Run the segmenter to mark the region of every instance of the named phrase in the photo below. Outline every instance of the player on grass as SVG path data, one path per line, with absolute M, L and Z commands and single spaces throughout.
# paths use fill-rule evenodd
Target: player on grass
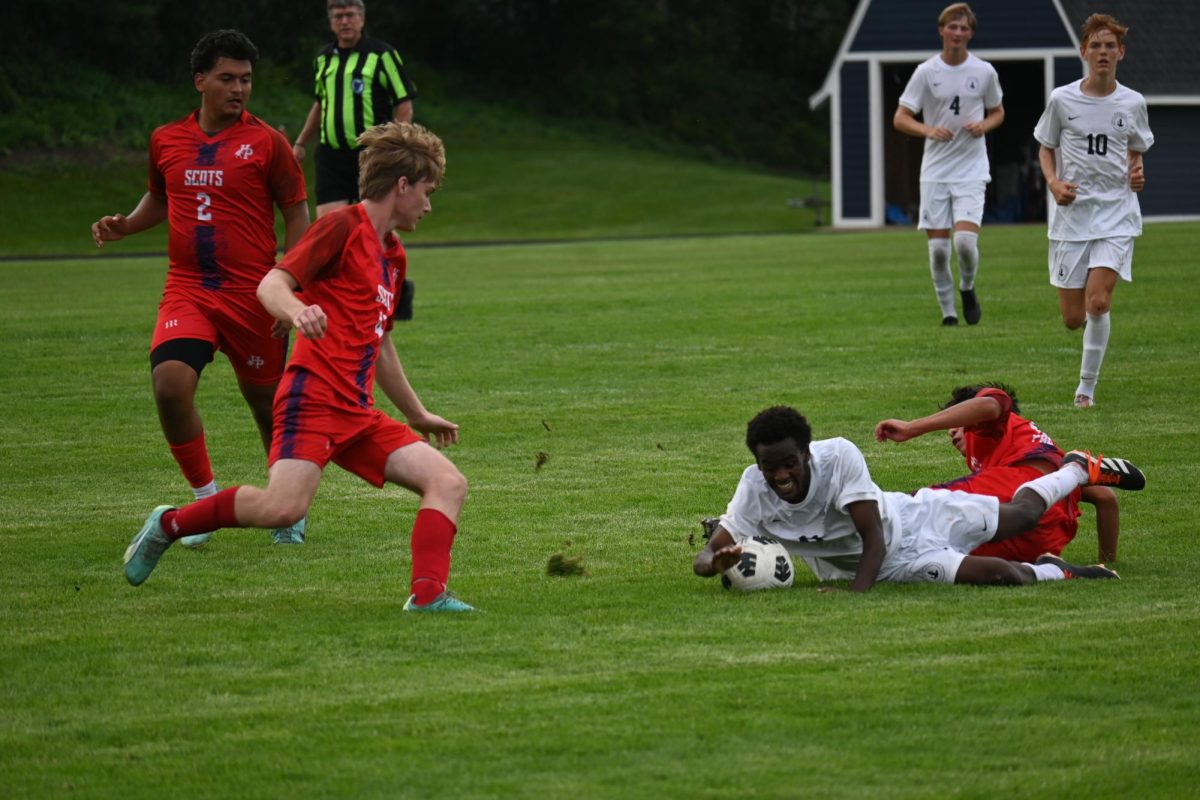
M 1019 414 L 1018 399 L 1014 390 L 998 382 L 956 387 L 947 403 L 938 413 L 910 421 L 895 419 L 882 420 L 875 428 L 876 440 L 902 442 L 933 431 L 947 430 L 954 445 L 964 457 L 971 474 L 932 487 L 995 496 L 1003 502 L 1010 501 L 1022 484 L 1060 468 L 1064 454 L 1047 433 Z M 1116 494 L 1107 486 L 1087 485 L 1050 507 L 1032 530 L 1001 541 L 988 542 L 974 549 L 970 554 L 993 556 L 1015 561 L 1035 561 L 1043 552 L 1059 555 L 1077 534 L 1080 500 L 1095 506 L 1099 561 L 1108 563 L 1116 558 L 1119 529 L 1119 508 Z
M 149 147 L 148 190 L 131 213 L 106 215 L 92 225 L 92 236 L 99 248 L 167 221 L 169 228 L 169 267 L 150 349 L 153 390 L 162 429 L 173 456 L 198 499 L 218 492 L 205 442 L 204 428 L 194 403 L 199 377 L 218 349 L 228 356 L 266 447 L 271 441 L 272 402 L 286 359 L 287 336 L 272 336 L 273 320 L 254 295 L 260 280 L 275 264 L 274 206 L 280 207 L 285 225 L 285 250 L 295 245 L 309 224 L 304 178 L 284 136 L 246 110 L 258 51 L 248 38 L 234 30 L 220 30 L 203 36 L 190 54 L 193 82 L 202 99 L 199 110 L 153 131 Z M 272 533 L 276 543 L 303 542 L 304 519 Z M 208 539 L 207 533 L 199 532 L 184 543 L 195 547 Z
M 968 44 L 977 27 L 977 19 L 967 3 L 956 3 L 944 9 L 938 19 L 938 31 L 943 43 L 941 52 L 917 66 L 901 97 L 892 124 L 900 132 L 925 140 L 920 179 L 920 229 L 927 233 L 930 270 L 944 325 L 958 325 L 955 307 L 950 235 L 953 228 L 953 249 L 957 255 L 963 315 L 969 325 L 979 323 L 982 312 L 974 287 L 979 264 L 978 236 L 982 219 L 986 184 L 991 180 L 984 134 L 1000 126 L 1004 119 L 1001 88 L 994 67 L 968 52 Z
M 474 611 L 446 589 L 458 516 L 467 493 L 467 480 L 448 459 L 419 435 L 441 447 L 458 441 L 458 425 L 426 410 L 405 375 L 390 335 L 398 291 L 406 271 L 406 254 L 393 230 L 411 231 L 431 208 L 429 198 L 444 175 L 445 157 L 441 140 L 422 126 L 394 122 L 371 128 L 359 138 L 363 147 L 359 185 L 362 202 L 320 217 L 294 249 L 262 280 L 257 294 L 274 318 L 300 332 L 275 401 L 275 423 L 267 488 L 234 487 L 180 509 L 158 506 L 125 552 L 125 575 L 134 586 L 144 582 L 172 541 L 198 531 L 234 527 L 269 527 L 289 524 L 305 514 L 316 493 L 325 466 L 330 460 L 379 487 L 389 480 L 422 496 L 412 533 L 412 581 L 406 611 Z M 374 407 L 373 386 L 377 373 L 379 386 L 406 417 L 408 426 L 392 419 Z
M 1039 158 L 1044 178 L 1056 202 L 1048 231 L 1050 283 L 1058 289 L 1061 318 L 1070 331 L 1084 326 L 1080 379 L 1074 395 L 1074 406 L 1087 409 L 1095 404 L 1096 384 L 1109 339 L 1111 298 L 1118 280 L 1131 281 L 1134 240 L 1143 231 L 1140 209 L 1135 193 L 1145 188 L 1143 153 L 1154 144 L 1144 96 L 1116 82 L 1117 65 L 1126 52 L 1123 42 L 1127 29 L 1109 15 L 1093 14 L 1083 23 L 1081 51 L 1088 73 L 1085 78 L 1054 90 L 1033 134 L 1040 145 Z
M 801 557 L 821 580 L 849 579 L 851 591 L 866 592 L 879 580 L 990 585 L 1016 585 L 1074 578 L 1116 578 L 1118 574 L 1102 566 L 1076 566 L 1048 553 L 1029 563 L 967 554 L 986 541 L 1001 541 L 1033 528 L 1046 510 L 1081 486 L 1100 483 L 1132 490 L 1144 488 L 1145 478 L 1137 468 L 1122 459 L 1099 459 L 1077 451 L 1067 454 L 1060 469 L 1025 483 L 1006 504 L 994 497 L 939 489 L 922 489 L 914 495 L 882 491 L 873 483 L 860 450 L 843 438 L 812 441 L 810 424 L 793 408 L 778 405 L 760 412 L 748 424 L 746 442 L 757 462 L 745 470 L 735 494 L 705 547 L 694 558 L 694 572 L 706 578 L 734 566 L 742 552 L 738 543 L 752 536 L 769 536 L 781 541 L 793 556 Z

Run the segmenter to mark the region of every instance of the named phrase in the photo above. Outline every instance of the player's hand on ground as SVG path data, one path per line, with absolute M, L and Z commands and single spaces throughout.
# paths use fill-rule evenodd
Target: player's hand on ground
M 742 549 L 738 544 L 724 546 L 713 553 L 712 564 L 717 573 L 722 573 L 734 566 L 739 562 L 742 551 Z
M 1078 184 L 1069 183 L 1059 180 L 1055 180 L 1050 182 L 1048 187 L 1054 197 L 1057 204 L 1063 206 L 1069 205 L 1074 202 L 1077 197 Z
M 927 138 L 943 142 L 950 142 L 954 137 L 954 132 L 947 128 L 939 126 L 930 128 L 927 134 Z
M 986 132 L 983 122 L 979 121 L 980 122 L 970 122 L 963 125 L 963 129 L 967 131 L 972 137 L 978 138 L 984 136 Z
M 454 423 L 439 416 L 427 412 L 424 416 L 407 420 L 411 428 L 425 435 L 427 441 L 434 446 L 441 449 L 451 444 L 456 444 L 459 440 L 459 426 Z
M 880 442 L 891 441 L 902 442 L 914 438 L 916 434 L 912 430 L 909 422 L 897 419 L 887 419 L 878 423 L 875 429 L 875 439 Z
M 102 217 L 91 226 L 92 235 L 97 247 L 103 247 L 104 242 L 121 240 L 125 235 L 127 220 L 125 215 L 119 213 Z
M 324 337 L 328 322 L 325 313 L 319 305 L 309 305 L 299 312 L 292 321 L 292 325 L 300 334 L 309 339 L 320 339 Z
M 1145 185 L 1145 179 L 1144 168 L 1141 164 L 1130 170 L 1130 177 L 1129 181 L 1131 190 L 1135 192 L 1139 192 L 1143 190 Z

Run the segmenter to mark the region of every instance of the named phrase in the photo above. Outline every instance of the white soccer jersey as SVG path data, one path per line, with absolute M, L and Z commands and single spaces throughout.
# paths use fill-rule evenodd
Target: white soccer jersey
M 792 555 L 804 558 L 822 579 L 848 576 L 855 568 L 862 551 L 862 540 L 847 510 L 849 504 L 860 501 L 875 501 L 879 506 L 885 542 L 889 552 L 898 536 L 899 515 L 894 509 L 895 498 L 908 496 L 882 492 L 872 481 L 864 457 L 855 445 L 843 438 L 813 441 L 810 445 L 810 485 L 807 497 L 800 503 L 794 504 L 781 499 L 769 486 L 756 464 L 745 469 L 734 496 L 720 520 L 720 525 L 738 541 L 756 535 L 768 535 L 781 541 Z M 809 559 L 827 559 L 845 574 L 835 575 L 821 570 Z
M 950 142 L 925 139 L 920 180 L 938 182 L 991 181 L 985 137 L 975 137 L 961 128 L 965 123 L 983 121 L 988 109 L 1001 106 L 1003 96 L 996 71 L 991 64 L 970 54 L 962 64 L 952 66 L 945 63 L 939 54 L 918 65 L 899 100 L 900 105 L 923 117 L 925 124 L 935 127 L 945 127 L 956 133 Z
M 1055 89 L 1034 133 L 1036 140 L 1045 147 L 1057 150 L 1058 177 L 1066 182 L 1078 184 L 1077 199 L 1067 206 L 1056 206 L 1048 233 L 1050 240 L 1080 241 L 1140 235 L 1142 231 L 1140 207 L 1136 195 L 1129 187 L 1128 151 L 1144 152 L 1152 146 L 1154 138 L 1149 126 L 1146 102 L 1141 94 L 1119 84 L 1113 93 L 1105 97 L 1090 97 L 1081 91 L 1082 80 Z

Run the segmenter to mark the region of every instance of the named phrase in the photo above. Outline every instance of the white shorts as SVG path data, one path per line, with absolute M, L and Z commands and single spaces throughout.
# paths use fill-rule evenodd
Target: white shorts
M 991 540 L 997 531 L 1000 501 L 995 497 L 941 489 L 926 489 L 918 491 L 902 509 L 899 540 L 896 547 L 886 556 L 879 575 L 880 580 L 900 582 L 930 582 L 953 583 L 962 560 L 976 547 Z
M 954 223 L 960 221 L 973 223 L 977 226 L 981 224 L 983 213 L 986 181 L 952 182 L 920 181 L 920 214 L 918 230 L 948 230 L 953 228 Z
M 1087 241 L 1065 241 L 1051 240 L 1049 248 L 1049 272 L 1051 285 L 1059 288 L 1082 289 L 1086 287 L 1088 272 L 1094 268 L 1108 268 L 1116 271 L 1121 281 L 1132 282 L 1131 273 L 1134 237 L 1117 237 Z

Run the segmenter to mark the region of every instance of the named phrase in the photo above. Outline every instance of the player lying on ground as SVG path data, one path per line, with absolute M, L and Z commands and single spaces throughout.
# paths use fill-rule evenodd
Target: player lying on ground
M 933 431 L 947 430 L 954 445 L 965 458 L 970 474 L 933 487 L 994 496 L 1004 502 L 1010 501 L 1022 484 L 1060 468 L 1064 453 L 1047 433 L 1021 415 L 1015 391 L 999 382 L 954 388 L 949 402 L 938 413 L 915 420 L 884 419 L 875 428 L 876 440 L 902 442 Z M 1119 530 L 1119 509 L 1116 494 L 1107 486 L 1087 485 L 1050 507 L 1032 530 L 1004 540 L 985 543 L 972 551 L 972 555 L 995 556 L 1016 561 L 1033 561 L 1043 553 L 1059 555 L 1077 534 L 1080 500 L 1096 507 L 1099 562 L 1110 562 L 1116 559 Z
M 1072 578 L 1117 578 L 1117 574 L 1101 565 L 1080 567 L 1049 554 L 1031 564 L 968 554 L 986 541 L 1001 541 L 1033 528 L 1046 510 L 1080 486 L 1105 482 L 1122 489 L 1143 489 L 1146 479 L 1136 467 L 1121 459 L 1097 459 L 1078 451 L 1069 452 L 1058 470 L 1025 483 L 1006 504 L 993 497 L 939 489 L 922 489 L 914 495 L 881 491 L 871 479 L 862 453 L 850 442 L 841 438 L 813 441 L 809 423 L 793 408 L 778 405 L 760 412 L 749 422 L 745 441 L 757 461 L 744 471 L 734 496 L 706 546 L 694 558 L 694 573 L 707 578 L 736 565 L 741 552 L 738 542 L 753 536 L 768 536 L 783 542 L 792 556 L 802 558 L 821 580 L 850 580 L 851 591 L 866 592 L 879 580 L 906 582 L 926 581 L 987 585 L 1016 585 Z
M 458 442 L 458 425 L 427 411 L 408 382 L 390 335 L 397 293 L 406 272 L 406 254 L 393 230 L 411 231 L 431 208 L 430 197 L 445 173 L 443 142 L 422 126 L 395 122 L 371 128 L 360 138 L 364 147 L 360 180 L 362 202 L 322 216 L 259 286 L 259 298 L 274 318 L 300 332 L 275 401 L 275 423 L 267 488 L 235 487 L 180 509 L 158 506 L 125 552 L 125 575 L 132 585 L 143 583 L 172 542 L 193 532 L 231 527 L 269 527 L 289 524 L 305 514 L 317 491 L 324 467 L 330 460 L 380 488 L 388 480 L 422 496 L 412 533 L 412 581 L 405 611 L 474 611 L 446 589 L 458 516 L 467 494 L 467 481 L 454 465 L 414 431 L 418 431 L 439 447 Z M 379 386 L 406 417 L 408 426 L 393 420 L 374 407 L 373 388 L 377 367 Z

